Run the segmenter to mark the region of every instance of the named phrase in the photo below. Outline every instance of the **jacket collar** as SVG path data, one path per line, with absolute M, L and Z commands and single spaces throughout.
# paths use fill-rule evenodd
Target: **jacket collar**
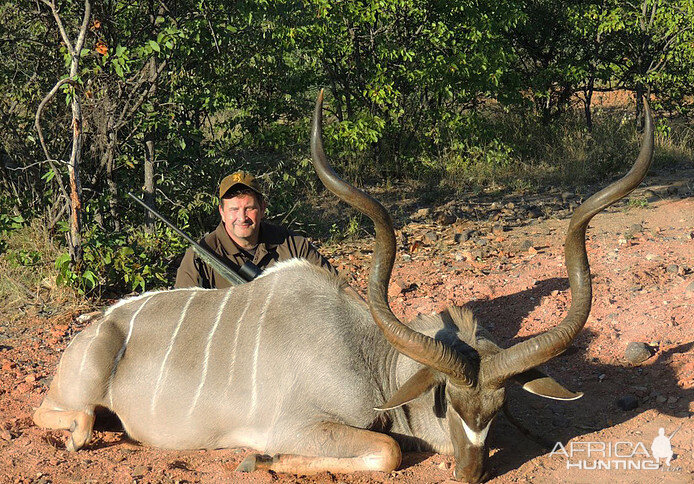
M 259 260 L 263 257 L 270 251 L 274 250 L 281 242 L 275 235 L 275 231 L 273 226 L 263 221 L 260 222 L 259 241 L 255 254 L 254 260 Z M 241 250 L 231 238 L 227 232 L 223 222 L 220 221 L 215 230 L 215 234 L 225 255 L 231 257 L 236 256 L 241 254 Z

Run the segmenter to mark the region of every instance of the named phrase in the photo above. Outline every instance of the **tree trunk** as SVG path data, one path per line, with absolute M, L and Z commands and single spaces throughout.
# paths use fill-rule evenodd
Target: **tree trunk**
M 594 77 L 590 77 L 584 91 L 585 98 L 584 103 L 584 111 L 586 120 L 586 124 L 588 131 L 592 133 L 593 127 L 591 103 L 592 105 L 592 98 L 594 91 Z
M 147 205 L 154 208 L 154 158 L 155 154 L 154 141 L 151 137 L 145 143 L 146 150 L 145 151 L 144 174 L 144 184 L 143 188 L 144 192 L 144 200 Z M 151 234 L 154 233 L 154 225 L 155 219 L 151 212 L 146 211 L 146 223 L 145 228 L 146 232 Z
M 107 149 L 106 158 L 106 180 L 109 196 L 109 211 L 113 226 L 115 232 L 120 231 L 120 222 L 117 211 L 117 199 L 118 193 L 116 183 L 114 179 L 115 157 L 115 151 L 117 144 L 117 132 L 113 130 L 108 133 L 109 139 L 106 149 Z
M 70 188 L 70 230 L 68 234 L 68 248 L 73 264 L 79 268 L 83 259 L 83 252 L 81 232 L 82 190 L 80 179 L 79 168 L 82 150 L 82 118 L 79 88 L 76 86 L 72 86 L 73 91 L 71 104 L 73 137 L 72 148 L 68 165 L 68 169 Z M 91 7 L 89 0 L 85 0 L 85 8 L 82 26 L 75 46 L 71 51 L 70 78 L 75 79 L 78 75 L 80 55 L 83 46 L 90 15 Z
M 156 126 L 151 126 L 146 133 L 145 147 L 144 176 L 144 200 L 147 205 L 154 208 L 154 174 L 155 152 L 155 146 Z M 149 60 L 150 76 L 150 80 L 153 84 L 152 93 L 153 97 L 156 97 L 156 88 L 157 70 L 156 59 L 153 55 Z M 154 225 L 155 221 L 155 217 L 148 211 L 146 211 L 146 221 L 145 228 L 146 232 L 152 234 L 155 229 Z
M 636 121 L 639 132 L 643 131 L 645 124 L 645 120 L 643 114 L 643 97 L 645 93 L 644 85 L 640 82 L 636 84 Z

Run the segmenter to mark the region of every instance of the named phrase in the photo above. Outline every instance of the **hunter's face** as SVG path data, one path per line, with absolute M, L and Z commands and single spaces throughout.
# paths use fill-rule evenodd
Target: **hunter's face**
M 264 202 L 259 202 L 256 196 L 249 194 L 240 194 L 228 199 L 222 199 L 219 209 L 221 217 L 227 232 L 234 242 L 241 248 L 251 248 L 257 245 L 260 227 L 260 223 L 265 213 L 265 206 Z

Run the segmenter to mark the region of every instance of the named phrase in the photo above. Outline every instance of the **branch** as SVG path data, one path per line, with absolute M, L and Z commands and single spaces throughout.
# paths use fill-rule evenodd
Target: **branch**
M 60 209 L 54 217 L 49 221 L 48 228 L 49 232 L 53 232 L 52 231 L 57 223 L 62 217 L 66 210 L 68 209 L 69 203 L 65 200 Z
M 134 114 L 144 102 L 155 85 L 156 81 L 161 73 L 167 65 L 167 61 L 163 61 L 158 67 L 155 76 L 149 79 L 151 83 L 149 87 L 143 91 L 135 103 L 128 109 L 124 108 L 115 126 L 119 130 L 125 123 L 127 119 L 131 118 Z
M 85 9 L 82 24 L 79 33 L 75 48 L 76 52 L 76 55 L 80 56 L 84 44 L 89 22 L 91 11 L 91 6 L 89 0 L 85 0 Z
M 207 15 L 207 13 L 206 8 L 203 9 L 203 14 L 207 22 L 212 35 L 216 49 L 219 55 L 220 54 L 221 54 L 220 48 L 217 39 L 214 29 Z M 203 0 L 202 3 L 203 7 L 208 7 L 205 5 L 205 1 Z
M 58 89 L 64 84 L 69 83 L 75 88 L 76 84 L 72 78 L 65 78 L 58 81 L 48 94 L 44 98 L 38 106 L 35 118 L 35 127 L 39 136 L 39 140 L 45 155 L 47 161 L 50 165 L 52 170 L 55 172 L 57 181 L 59 185 L 61 192 L 68 200 L 69 198 L 67 192 L 60 176 L 60 173 L 53 162 L 53 159 L 50 155 L 46 146 L 40 122 L 42 112 L 45 106 L 55 95 Z
M 47 162 L 51 163 L 52 162 L 67 164 L 65 161 L 56 159 L 46 159 L 44 160 L 38 161 L 25 166 L 17 167 L 6 167 L 7 170 L 14 171 L 25 171 L 33 167 L 34 166 L 40 165 Z
M 71 55 L 74 55 L 74 48 L 70 42 L 65 29 L 58 13 L 56 5 L 54 0 L 49 1 L 47 0 L 40 0 L 51 9 L 53 16 L 58 26 L 59 32 Z
M 679 37 L 683 33 L 691 29 L 691 26 L 685 26 L 671 36 L 665 43 L 660 50 L 660 54 L 662 55 L 662 59 L 656 63 L 655 59 L 651 62 L 649 66 L 649 70 L 657 71 L 664 67 L 668 60 L 666 54 L 668 49 Z
M 659 2 L 654 2 L 652 6 L 650 19 L 648 25 L 649 28 L 652 27 L 655 21 L 655 17 L 658 5 Z

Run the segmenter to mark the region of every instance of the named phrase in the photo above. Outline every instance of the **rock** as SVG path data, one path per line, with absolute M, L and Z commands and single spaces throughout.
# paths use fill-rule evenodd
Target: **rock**
M 534 246 L 533 245 L 532 241 L 530 239 L 526 239 L 522 242 L 521 247 L 521 249 L 526 250 L 527 250 Z
M 142 465 L 138 465 L 133 468 L 132 475 L 133 478 L 140 478 L 144 476 L 149 470 L 150 469 L 146 466 Z
M 690 294 L 694 294 L 694 281 L 692 281 L 685 289 L 685 293 Z
M 502 235 L 505 230 L 505 226 L 496 224 L 492 226 L 491 232 L 496 235 Z
M 677 274 L 679 270 L 679 266 L 676 264 L 669 264 L 666 268 L 666 272 L 670 273 Z
M 648 391 L 647 387 L 643 386 L 633 386 L 630 388 L 632 388 L 637 395 L 637 396 L 644 397 L 648 396 Z
M 669 195 L 677 195 L 678 193 L 678 187 L 672 185 L 667 187 L 666 192 Z
M 388 293 L 389 297 L 395 297 L 400 294 L 404 293 L 410 285 L 406 283 L 400 278 L 394 278 L 390 284 Z
M 626 395 L 622 397 L 617 401 L 617 406 L 621 409 L 625 411 L 633 410 L 637 408 L 639 403 L 636 397 L 632 395 Z
M 501 207 L 500 203 L 496 202 L 494 202 L 490 205 L 490 209 L 493 210 L 499 210 Z
M 24 382 L 17 385 L 15 391 L 20 394 L 28 393 L 28 392 L 32 390 L 32 386 Z
M 646 260 L 650 261 L 656 259 L 658 259 L 658 256 L 654 254 L 650 253 L 645 256 Z
M 667 403 L 669 404 L 673 404 L 675 403 L 680 399 L 676 396 L 671 396 L 667 399 Z
M 628 362 L 632 364 L 637 365 L 642 363 L 648 359 L 653 355 L 653 351 L 647 344 L 640 342 L 632 342 L 627 345 L 625 352 L 625 358 Z
M 634 224 L 630 227 L 630 232 L 633 234 L 641 233 L 643 231 L 643 227 L 642 224 L 638 223 Z
M 515 204 L 512 202 L 508 202 L 505 206 L 506 209 L 513 210 L 515 208 Z
M 411 217 L 411 219 L 416 220 L 420 220 L 424 219 L 428 217 L 430 213 L 430 208 L 424 208 L 417 210 Z
M 480 237 L 473 239 L 473 243 L 478 246 L 486 246 L 488 242 L 488 240 L 483 238 L 478 238 Z
M 664 396 L 659 394 L 656 398 L 656 402 L 660 404 L 665 403 L 667 400 L 668 399 Z
M 472 235 L 474 234 L 474 230 L 463 230 L 461 233 L 455 234 L 454 238 L 455 242 L 460 243 L 464 242 L 469 240 Z
M 644 192 L 644 196 L 649 203 L 655 202 L 659 200 L 659 198 L 655 191 L 651 189 L 646 189 Z
M 528 208 L 528 217 L 532 219 L 541 218 L 544 214 L 544 213 L 539 207 L 533 206 Z
M 436 233 L 432 231 L 428 231 L 424 236 L 425 240 L 429 242 L 436 242 L 438 239 L 438 237 Z
M 566 203 L 569 200 L 573 199 L 575 196 L 575 194 L 571 192 L 567 191 L 563 192 L 562 192 L 561 196 L 562 202 Z
M 0 439 L 2 439 L 6 441 L 10 441 L 12 440 L 12 436 L 10 432 L 6 429 L 2 428 L 0 428 Z
M 446 226 L 451 225 L 456 222 L 456 217 L 452 214 L 447 212 L 443 212 L 438 214 L 436 218 L 436 222 L 440 225 Z
M 477 249 L 475 250 L 466 250 L 462 252 L 462 255 L 465 261 L 472 261 L 482 257 L 482 251 Z

